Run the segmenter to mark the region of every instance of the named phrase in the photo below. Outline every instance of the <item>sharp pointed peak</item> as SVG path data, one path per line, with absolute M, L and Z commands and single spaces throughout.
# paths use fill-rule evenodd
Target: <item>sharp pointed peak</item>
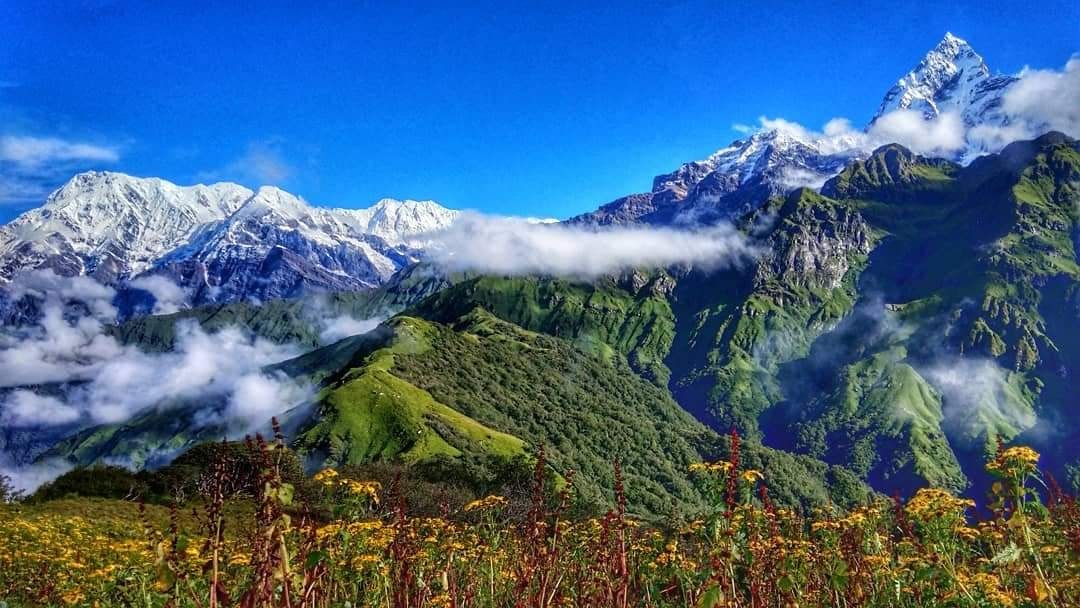
M 938 44 L 938 46 L 955 45 L 969 45 L 966 40 L 957 36 L 950 31 L 946 31 L 942 39 Z
M 950 60 L 954 60 L 964 55 L 970 56 L 976 58 L 981 62 L 982 58 L 972 47 L 966 40 L 955 35 L 951 32 L 946 32 L 943 38 L 928 52 L 924 58 L 923 63 L 926 63 L 928 59 L 935 57 L 944 57 Z

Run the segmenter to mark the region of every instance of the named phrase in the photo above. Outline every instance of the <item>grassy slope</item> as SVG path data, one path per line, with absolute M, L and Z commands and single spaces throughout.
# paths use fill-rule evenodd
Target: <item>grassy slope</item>
M 943 415 L 941 397 L 913 367 L 904 361 L 907 351 L 901 346 L 896 346 L 842 367 L 832 390 L 811 401 L 800 415 L 806 420 L 798 426 L 798 448 L 828 461 L 844 463 L 879 489 L 916 487 L 924 483 L 959 490 L 965 487 L 966 479 L 942 429 Z
M 542 442 L 554 467 L 560 471 L 574 470 L 580 486 L 590 493 L 613 487 L 612 460 L 620 459 L 628 482 L 631 502 L 658 513 L 667 509 L 675 496 L 691 504 L 697 495 L 688 480 L 688 464 L 702 460 L 705 447 L 716 437 L 675 404 L 664 390 L 635 375 L 621 356 L 603 358 L 584 352 L 565 341 L 528 331 L 505 322 L 478 308 L 458 320 L 453 327 L 431 325 L 430 348 L 396 360 L 393 372 L 426 389 L 453 408 L 494 427 L 531 440 L 533 448 Z
M 498 318 L 482 308 L 476 307 L 447 325 L 431 323 L 432 331 L 425 334 L 430 346 L 396 358 L 393 373 L 430 392 L 438 400 L 490 427 L 527 439 L 533 447 L 542 442 L 556 470 L 574 470 L 585 495 L 606 502 L 611 497 L 596 494 L 602 489 L 606 494 L 613 485 L 611 460 L 618 457 L 626 475 L 632 505 L 649 512 L 664 513 L 675 500 L 692 510 L 698 498 L 687 477 L 690 462 L 725 456 L 725 439 L 701 424 L 676 404 L 668 392 L 636 374 L 621 355 L 599 356 L 595 349 L 581 350 L 580 344 L 528 331 Z M 851 504 L 866 497 L 866 489 L 851 473 L 806 457 L 785 454 L 750 443 L 744 447 L 744 458 L 765 471 L 776 499 L 783 504 L 808 508 L 833 503 Z M 432 301 L 418 308 L 434 313 Z
M 395 358 L 430 349 L 429 335 L 434 329 L 424 321 L 400 316 L 392 322 L 394 336 L 388 345 L 367 355 L 362 363 L 325 387 L 320 395 L 317 415 L 301 431 L 295 441 L 298 450 L 331 465 L 358 464 L 375 460 L 397 458 L 409 463 L 441 456 L 457 457 L 466 452 L 488 454 L 509 458 L 525 456 L 524 441 L 510 435 L 496 431 L 437 401 L 427 392 L 391 374 Z
M 669 373 L 662 361 L 671 346 L 674 330 L 674 317 L 663 292 L 674 281 L 664 273 L 651 274 L 635 273 L 619 281 L 604 278 L 590 283 L 543 277 L 479 277 L 459 283 L 423 301 L 412 310 L 412 314 L 444 322 L 452 322 L 478 306 L 527 330 L 541 332 L 569 340 L 583 350 L 609 359 L 615 352 L 627 357 L 635 369 L 661 386 L 666 385 Z

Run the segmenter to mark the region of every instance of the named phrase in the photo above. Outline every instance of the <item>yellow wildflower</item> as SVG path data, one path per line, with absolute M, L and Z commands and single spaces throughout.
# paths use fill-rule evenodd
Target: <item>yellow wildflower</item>
M 464 511 L 469 512 L 476 510 L 485 510 L 505 506 L 508 502 L 505 497 L 496 495 L 490 495 L 484 498 L 472 501 L 464 506 Z

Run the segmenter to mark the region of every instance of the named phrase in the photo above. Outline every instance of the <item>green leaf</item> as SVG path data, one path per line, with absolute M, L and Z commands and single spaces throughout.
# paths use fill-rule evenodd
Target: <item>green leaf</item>
M 725 598 L 721 589 L 718 585 L 712 587 L 704 592 L 700 597 L 696 608 L 719 608 L 723 603 Z
M 995 565 L 1001 565 L 1015 562 L 1021 558 L 1021 552 L 1018 546 L 1014 543 L 1010 543 L 1008 547 L 1005 548 L 994 556 L 990 561 Z
M 313 552 L 308 555 L 305 561 L 305 568 L 310 569 L 325 561 L 328 556 L 325 551 L 318 550 Z
M 280 503 L 285 506 L 288 506 L 292 504 L 294 493 L 294 487 L 292 484 L 284 483 L 277 489 L 277 497 Z

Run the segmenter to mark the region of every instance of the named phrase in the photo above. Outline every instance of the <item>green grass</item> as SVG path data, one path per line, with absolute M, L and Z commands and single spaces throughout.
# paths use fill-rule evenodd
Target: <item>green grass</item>
M 430 347 L 425 334 L 433 330 L 426 322 L 401 316 L 394 321 L 395 336 L 391 344 L 368 355 L 362 365 L 346 373 L 343 378 L 323 390 L 319 398 L 318 413 L 312 424 L 301 432 L 294 443 L 301 453 L 318 458 L 328 465 L 357 464 L 380 460 L 398 459 L 412 464 L 442 456 L 457 457 L 466 452 L 512 458 L 525 455 L 525 442 L 513 436 L 493 430 L 437 401 L 427 392 L 391 374 L 396 356 L 421 353 Z
M 419 304 L 409 313 L 449 323 L 479 305 L 496 316 L 528 330 L 546 333 L 572 342 L 583 350 L 606 358 L 617 352 L 628 358 L 634 368 L 662 386 L 667 383 L 669 372 L 662 361 L 673 343 L 674 319 L 669 302 L 655 288 L 670 280 L 663 272 L 645 277 L 645 285 L 636 291 L 629 285 L 606 279 L 590 283 L 551 278 L 527 277 L 480 277 L 462 282 L 438 293 Z

